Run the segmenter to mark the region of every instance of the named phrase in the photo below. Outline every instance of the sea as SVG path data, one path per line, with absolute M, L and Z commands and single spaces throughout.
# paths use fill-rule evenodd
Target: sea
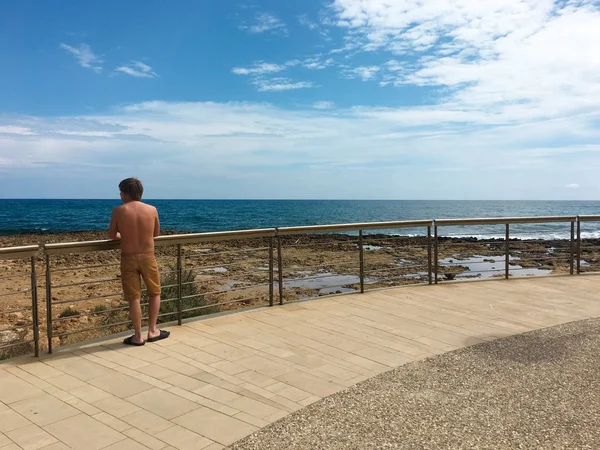
M 162 200 L 144 200 L 158 208 L 162 228 L 182 232 L 208 232 L 293 226 L 434 219 L 504 217 L 584 215 L 600 215 L 600 201 L 438 201 L 374 200 Z M 108 228 L 111 210 L 119 204 L 119 200 L 70 200 L 0 199 L 0 235 L 10 235 L 26 233 L 54 233 L 74 231 L 103 230 Z M 567 239 L 570 235 L 570 223 L 554 223 L 549 224 L 511 225 L 511 237 L 526 239 Z M 440 227 L 440 235 L 487 238 L 504 236 L 504 226 Z M 582 238 L 600 238 L 600 222 L 582 223 Z M 376 231 L 380 233 L 402 235 L 425 235 L 426 229 L 389 229 Z

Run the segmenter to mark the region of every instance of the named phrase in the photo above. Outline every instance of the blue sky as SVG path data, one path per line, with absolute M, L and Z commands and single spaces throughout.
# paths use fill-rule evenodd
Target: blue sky
M 134 175 L 143 179 L 149 198 L 563 199 L 597 199 L 600 189 L 600 126 L 600 55 L 593 44 L 600 41 L 600 2 L 588 0 L 427 0 L 311 0 L 301 1 L 205 1 L 1 2 L 0 11 L 0 198 L 114 198 L 119 179 Z

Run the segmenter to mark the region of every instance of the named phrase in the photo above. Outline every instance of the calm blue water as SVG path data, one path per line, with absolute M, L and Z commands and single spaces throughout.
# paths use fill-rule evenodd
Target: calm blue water
M 565 202 L 551 201 L 344 201 L 250 200 L 147 200 L 158 208 L 163 229 L 191 232 L 204 232 L 276 227 L 358 222 L 412 220 L 422 219 L 572 215 L 589 215 L 600 214 L 600 201 Z M 107 229 L 112 208 L 119 204 L 118 200 L 0 200 L 0 235 L 35 232 L 53 233 L 66 231 Z M 569 224 L 542 224 L 527 226 L 514 227 L 515 237 L 563 238 L 569 235 Z M 447 228 L 442 233 L 473 236 L 492 235 L 503 236 L 503 227 L 470 227 L 465 229 Z M 582 236 L 587 237 L 600 237 L 600 223 L 584 224 Z M 424 230 L 389 231 L 400 234 L 422 234 Z

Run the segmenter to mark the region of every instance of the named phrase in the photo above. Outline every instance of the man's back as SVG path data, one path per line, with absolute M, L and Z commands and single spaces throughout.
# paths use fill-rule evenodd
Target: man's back
M 123 253 L 143 253 L 154 252 L 154 237 L 159 235 L 159 222 L 156 208 L 138 201 L 130 201 L 116 208 L 113 213 L 115 217 L 118 229 L 121 239 L 121 249 Z

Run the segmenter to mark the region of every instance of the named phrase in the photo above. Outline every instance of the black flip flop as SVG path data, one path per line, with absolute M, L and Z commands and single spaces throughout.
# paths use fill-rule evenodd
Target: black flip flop
M 170 336 L 170 332 L 168 331 L 163 330 L 159 330 L 159 335 L 154 337 L 150 338 L 147 339 L 147 342 L 156 342 L 167 338 Z
M 131 336 L 127 338 L 122 342 L 126 345 L 137 346 L 141 346 L 145 345 L 145 341 L 144 341 L 140 343 L 134 341 L 133 338 L 136 336 Z

